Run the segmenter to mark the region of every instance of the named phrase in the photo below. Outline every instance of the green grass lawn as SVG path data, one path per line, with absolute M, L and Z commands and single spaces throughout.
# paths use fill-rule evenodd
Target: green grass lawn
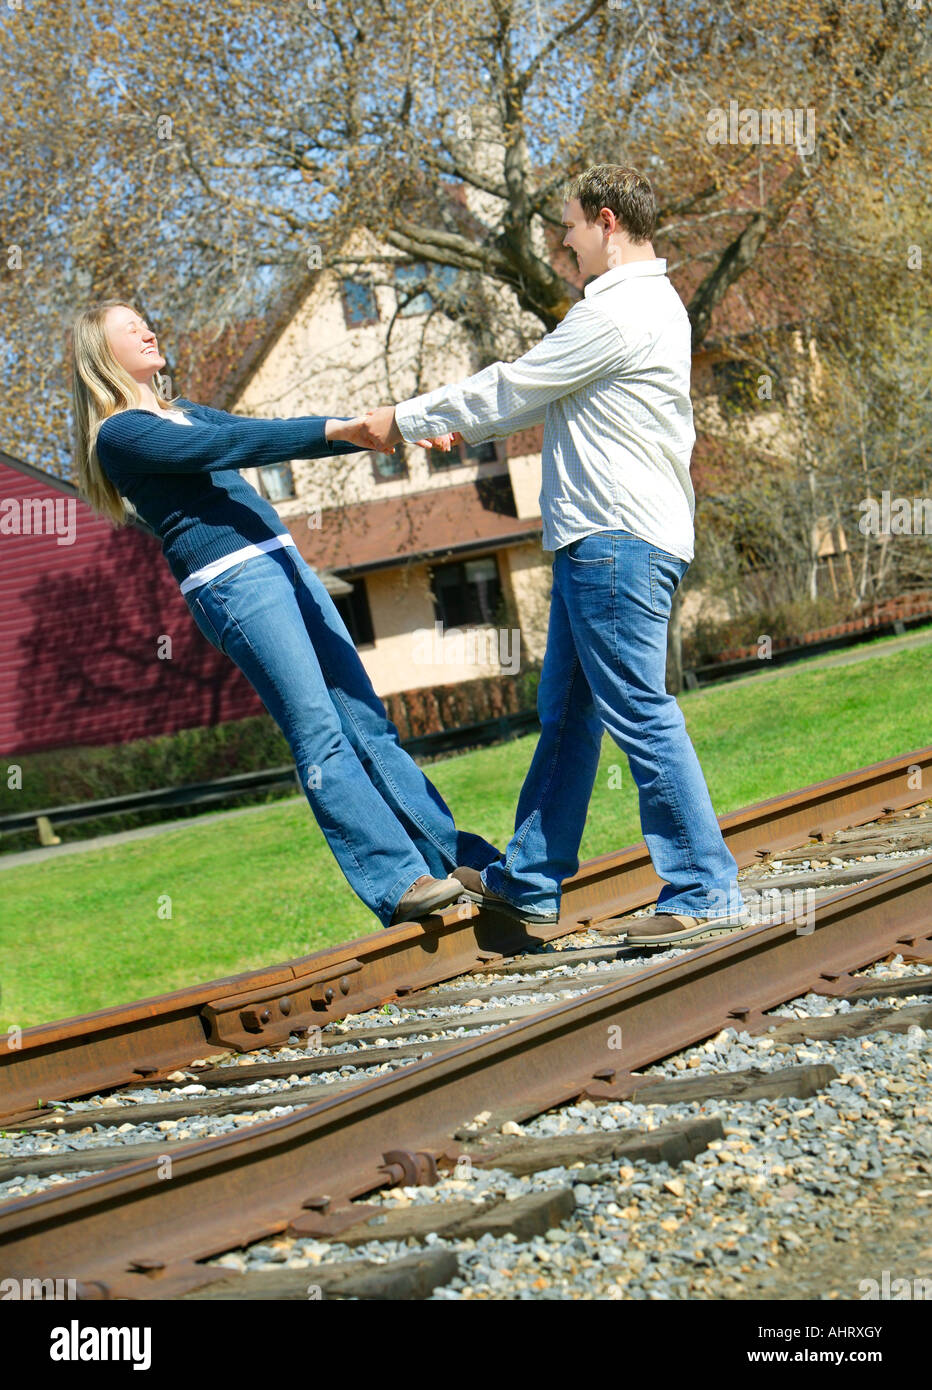
M 0 1026 L 30 1026 L 297 956 L 378 929 L 377 923 L 347 886 L 304 801 L 296 798 L 202 824 L 196 819 L 153 837 L 0 872 Z M 803 662 L 790 672 L 684 694 L 680 701 L 718 814 L 923 746 L 930 741 L 927 692 L 932 674 L 931 644 L 836 668 L 809 668 Z M 528 737 L 433 764 L 428 770 L 463 828 L 476 830 L 504 847 L 511 832 L 517 796 L 537 738 Z M 624 756 L 606 737 L 580 858 L 586 859 L 640 840 L 636 792 Z

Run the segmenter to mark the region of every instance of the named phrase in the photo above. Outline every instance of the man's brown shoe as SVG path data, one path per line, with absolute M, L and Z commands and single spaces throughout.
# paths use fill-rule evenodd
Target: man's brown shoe
M 556 924 L 558 920 L 558 913 L 553 911 L 540 911 L 515 905 L 488 889 L 483 882 L 479 871 L 466 867 L 457 867 L 453 872 L 461 884 L 464 896 L 482 908 L 499 912 L 531 925 L 549 925 Z
M 415 882 L 405 893 L 400 900 L 390 922 L 392 926 L 409 921 L 416 920 L 449 905 L 464 893 L 460 882 L 455 878 L 438 879 L 425 875 L 418 878 Z
M 626 942 L 627 946 L 654 946 L 671 947 L 682 943 L 693 945 L 741 931 L 753 924 L 749 915 L 744 911 L 724 917 L 703 918 L 681 914 L 659 913 L 643 919 L 645 926 L 629 928 Z

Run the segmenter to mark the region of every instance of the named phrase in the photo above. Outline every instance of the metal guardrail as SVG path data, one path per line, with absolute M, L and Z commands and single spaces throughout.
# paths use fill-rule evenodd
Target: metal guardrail
M 44 808 L 0 816 L 0 835 L 36 830 L 41 843 L 49 845 L 60 842 L 54 833 L 55 827 L 121 814 L 224 802 L 244 793 L 272 791 L 290 785 L 303 790 L 294 765 L 235 775 L 195 784 L 146 791 L 69 805 Z M 510 739 L 539 727 L 536 711 L 522 711 L 403 741 L 402 746 L 413 756 L 427 756 Z

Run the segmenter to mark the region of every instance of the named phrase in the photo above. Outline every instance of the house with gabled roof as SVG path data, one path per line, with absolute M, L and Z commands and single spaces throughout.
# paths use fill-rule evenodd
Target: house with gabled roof
M 458 634 L 505 628 L 519 632 L 522 664 L 543 656 L 550 589 L 550 556 L 540 549 L 540 427 L 493 443 L 460 447 L 450 455 L 401 444 L 393 455 L 356 454 L 325 461 L 302 461 L 246 472 L 257 488 L 273 501 L 307 560 L 340 576 L 352 590 L 337 602 L 379 695 L 502 675 L 499 640 L 464 645 Z M 214 404 L 246 415 L 352 414 L 459 379 L 483 367 L 468 336 L 437 310 L 429 291 L 407 292 L 411 274 L 422 285 L 430 272 L 398 259 L 393 271 L 380 268 L 387 249 L 363 231 L 345 247 L 345 261 L 362 267 L 345 274 L 338 264 L 303 276 L 276 305 L 264 335 L 252 333 L 241 358 L 214 396 Z M 714 439 L 735 430 L 735 420 L 718 406 L 744 372 L 756 335 L 726 313 L 718 316 L 723 331 L 695 354 L 693 379 L 698 437 L 695 457 L 700 467 Z M 778 464 L 786 455 L 786 417 L 778 402 L 741 416 L 749 447 Z M 694 588 L 683 603 L 685 629 L 704 606 L 707 616 L 727 616 L 723 607 Z M 560 245 L 560 233 L 550 233 L 548 253 L 562 275 L 581 290 L 579 275 Z M 519 329 L 533 342 L 544 332 L 536 317 L 519 314 Z M 430 643 L 431 661 L 423 660 L 425 632 L 452 630 L 451 640 Z

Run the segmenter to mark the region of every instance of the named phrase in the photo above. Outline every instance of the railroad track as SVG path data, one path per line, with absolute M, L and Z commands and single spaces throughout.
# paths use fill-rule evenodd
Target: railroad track
M 272 970 L 155 1000 L 28 1032 L 0 1061 L 8 1139 L 0 1168 L 0 1267 L 3 1274 L 73 1279 L 84 1297 L 283 1296 L 246 1291 L 251 1278 L 204 1261 L 278 1232 L 348 1248 L 372 1239 L 372 1222 L 392 1223 L 379 1207 L 353 1200 L 382 1188 L 430 1184 L 449 1171 L 503 1169 L 526 1174 L 567 1163 L 568 1154 L 521 1134 L 522 1121 L 565 1104 L 606 1105 L 660 1091 L 642 1070 L 728 1028 L 753 1036 L 786 1026 L 767 1012 L 810 991 L 843 999 L 875 988 L 854 974 L 893 953 L 922 962 L 932 954 L 932 811 L 922 804 L 921 782 L 932 756 L 927 749 L 722 818 L 758 926 L 691 951 L 637 953 L 624 945 L 625 914 L 650 902 L 658 886 L 642 845 L 590 863 L 566 887 L 558 950 L 500 918 L 480 918 L 471 907 L 445 914 L 439 933 L 404 927 Z M 570 1213 L 573 1194 L 565 1187 L 481 1210 L 420 1211 L 421 1227 L 466 1232 L 552 1228 Z M 720 1124 L 704 1119 L 575 1147 L 631 1161 L 680 1162 L 721 1138 Z M 415 1296 L 451 1277 L 448 1248 L 393 1265 Z M 794 1074 L 725 1079 L 742 1096 L 803 1093 L 827 1077 Z M 330 1296 L 370 1296 L 375 1271 L 346 1266 L 329 1271 Z M 63 1103 L 51 1119 L 30 1088 L 41 1075 L 47 1099 L 87 1094 L 89 1077 L 103 1075 L 120 1094 Z M 932 1007 L 917 1003 L 862 1022 L 867 1028 L 929 1027 Z M 389 997 L 391 1017 L 370 1012 Z M 42 1190 L 13 1196 L 24 1180 Z M 471 969 L 467 983 L 440 984 Z M 296 1031 L 311 1048 L 289 1045 Z M 904 986 L 921 996 L 922 980 Z

